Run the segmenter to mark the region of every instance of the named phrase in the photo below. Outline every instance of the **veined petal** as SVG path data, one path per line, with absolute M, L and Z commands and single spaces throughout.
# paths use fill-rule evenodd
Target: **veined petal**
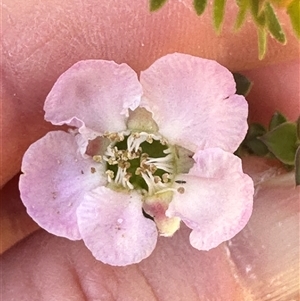
M 77 212 L 79 229 L 86 246 L 90 249 L 96 259 L 108 264 L 122 266 L 139 262 L 150 255 L 155 247 L 157 239 L 157 232 L 156 227 L 153 221 L 144 217 L 142 213 L 142 205 L 141 196 L 135 192 L 129 193 L 117 192 L 105 187 L 100 187 L 86 194 L 84 200 L 78 208 Z
M 49 133 L 42 138 L 31 145 L 24 155 L 22 165 L 22 171 L 24 174 L 20 176 L 19 186 L 22 200 L 27 209 L 28 214 L 43 228 L 56 235 L 66 237 L 73 240 L 76 240 L 81 238 L 77 224 L 76 210 L 78 206 L 83 199 L 83 195 L 88 191 L 106 183 L 105 177 L 103 176 L 102 165 L 96 163 L 90 159 L 84 159 L 78 150 L 78 146 L 74 136 L 62 131 L 49 132 Z
M 196 162 L 194 166 L 187 175 L 182 174 L 177 177 L 177 181 L 185 184 L 176 184 L 175 188 L 182 187 L 174 195 L 173 199 L 166 213 L 167 216 L 177 216 L 181 218 L 185 224 L 193 230 L 190 236 L 190 241 L 193 246 L 200 250 L 208 250 L 217 246 L 224 241 L 228 240 L 237 234 L 246 224 L 251 216 L 254 190 L 253 186 L 253 182 L 249 176 L 243 173 L 242 169 L 241 160 L 237 157 L 220 149 L 215 148 L 196 152 L 194 156 Z
M 141 72 L 140 81 L 143 87 L 144 93 L 141 105 L 153 113 L 153 118 L 159 126 L 159 132 L 167 138 L 170 143 L 182 146 L 192 151 L 214 147 L 218 147 L 231 152 L 235 151 L 245 136 L 247 128 L 248 105 L 243 96 L 235 95 L 236 87 L 232 74 L 224 67 L 214 61 L 191 56 L 186 54 L 174 53 L 163 57 L 156 61 L 146 70 Z
M 93 139 L 107 131 L 114 132 L 122 131 L 126 129 L 126 122 L 129 108 L 133 110 L 138 107 L 141 97 L 142 89 L 135 72 L 126 64 L 117 64 L 113 61 L 97 60 L 85 60 L 75 64 L 59 77 L 46 99 L 44 107 L 45 113 L 45 119 L 56 125 L 66 124 L 78 127 L 80 132 L 88 139 Z

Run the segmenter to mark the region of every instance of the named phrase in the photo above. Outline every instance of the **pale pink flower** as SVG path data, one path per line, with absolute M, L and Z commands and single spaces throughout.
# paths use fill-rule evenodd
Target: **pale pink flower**
M 66 124 L 74 128 L 69 132 L 59 131 L 51 132 L 30 146 L 23 158 L 20 186 L 21 196 L 29 214 L 41 227 L 53 234 L 75 240 L 82 239 L 97 259 L 112 265 L 125 265 L 136 263 L 149 256 L 155 247 L 158 235 L 171 236 L 179 227 L 181 220 L 191 229 L 190 240 L 192 246 L 200 250 L 208 250 L 233 237 L 244 227 L 251 215 L 253 198 L 253 184 L 251 179 L 243 173 L 240 159 L 232 154 L 246 135 L 248 107 L 244 97 L 236 94 L 235 82 L 231 73 L 216 62 L 183 54 L 176 53 L 162 57 L 140 74 L 139 81 L 136 73 L 127 65 L 103 60 L 87 60 L 78 62 L 60 76 L 47 97 L 45 104 L 45 119 L 55 125 Z

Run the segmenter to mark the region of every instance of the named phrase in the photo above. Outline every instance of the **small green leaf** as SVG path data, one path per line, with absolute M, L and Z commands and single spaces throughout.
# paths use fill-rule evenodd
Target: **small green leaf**
M 266 133 L 266 129 L 260 124 L 256 123 L 254 123 L 249 126 L 248 132 L 244 141 L 243 144 L 250 152 L 258 156 L 263 156 L 268 155 L 269 151 L 265 144 L 261 141 L 258 138 L 262 136 Z
M 197 14 L 199 16 L 203 13 L 207 5 L 207 0 L 194 0 L 193 4 Z
M 266 130 L 264 126 L 258 123 L 254 123 L 250 124 L 247 134 L 246 139 L 250 139 L 255 138 L 261 136 L 263 136 L 266 132 Z
M 274 129 L 274 128 L 287 121 L 286 117 L 282 114 L 279 112 L 275 112 L 273 115 L 269 124 L 269 129 L 270 131 Z
M 297 136 L 300 141 L 300 115 L 297 120 Z
M 213 17 L 214 25 L 217 31 L 220 32 L 221 27 L 224 17 L 225 10 L 225 6 L 226 0 L 214 0 L 213 9 Z
M 248 78 L 243 75 L 239 73 L 233 73 L 234 79 L 236 83 L 236 94 L 240 95 L 247 96 L 252 87 L 252 83 Z
M 264 57 L 266 53 L 267 47 L 267 33 L 265 29 L 263 28 L 258 28 L 258 44 L 259 60 L 262 60 Z
M 300 4 L 299 0 L 295 0 L 291 2 L 287 9 L 287 14 L 289 15 L 292 26 L 297 37 L 300 39 Z
M 269 151 L 265 144 L 257 138 L 255 138 L 255 139 L 247 141 L 246 144 L 247 147 L 254 155 L 262 157 L 266 156 L 269 152 Z
M 270 34 L 278 41 L 283 44 L 286 44 L 286 40 L 285 35 L 280 24 L 274 11 L 270 3 L 267 2 L 265 5 L 265 12 L 267 24 Z
M 151 12 L 159 10 L 165 3 L 168 0 L 150 0 L 150 11 L 153 11 Z
M 300 145 L 297 149 L 295 157 L 295 176 L 296 186 L 300 185 Z
M 283 164 L 293 165 L 295 164 L 294 160 L 297 147 L 296 144 L 297 140 L 296 129 L 296 123 L 285 122 L 263 136 L 259 138 L 268 148 L 270 152 L 274 154 L 276 158 L 280 160 Z
M 259 27 L 264 28 L 266 24 L 266 21 L 265 12 L 262 10 L 261 5 L 259 0 L 249 0 L 249 2 L 251 14 L 254 20 Z
M 250 6 L 249 5 L 249 0 L 237 0 L 237 4 L 239 8 L 239 9 L 235 24 L 235 30 L 237 30 L 241 27 L 245 20 L 247 12 Z

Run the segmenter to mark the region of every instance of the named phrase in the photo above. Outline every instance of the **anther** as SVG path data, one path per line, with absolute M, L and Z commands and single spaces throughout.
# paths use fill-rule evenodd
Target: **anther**
M 108 178 L 108 182 L 112 182 L 111 181 L 114 177 L 114 172 L 112 170 L 108 170 L 105 172 Z
M 125 169 L 125 162 L 120 160 L 119 162 L 118 160 L 118 167 L 123 168 L 121 169 Z
M 116 158 L 112 157 L 110 158 L 109 158 L 107 162 L 109 163 L 107 164 L 114 165 L 118 164 L 118 160 L 117 162 Z
M 146 153 L 142 153 L 141 156 L 141 160 L 144 160 L 148 158 L 150 156 Z
M 94 155 L 93 158 L 94 161 L 98 163 L 101 163 L 102 161 L 102 156 L 98 155 Z
M 170 177 L 169 173 L 165 173 L 162 175 L 162 179 L 163 183 L 167 183 L 169 181 Z
M 166 139 L 162 138 L 161 137 L 160 142 L 162 145 L 166 145 L 167 143 Z
M 152 174 L 156 172 L 157 168 L 154 164 L 150 164 L 149 169 L 149 170 Z
M 136 132 L 134 133 L 132 133 L 133 138 L 140 138 L 140 133 Z
M 131 173 L 127 173 L 124 177 L 128 182 L 131 177 L 133 175 Z
M 146 140 L 149 144 L 152 144 L 153 143 L 153 139 L 151 135 L 149 135 Z
M 158 176 L 154 176 L 154 179 L 153 177 L 154 181 L 155 185 L 156 184 L 160 182 L 161 182 L 161 178 Z
M 185 191 L 184 187 L 180 187 L 176 190 L 181 194 L 183 194 Z
M 139 167 L 135 170 L 135 175 L 140 175 L 142 171 L 142 169 L 143 168 Z

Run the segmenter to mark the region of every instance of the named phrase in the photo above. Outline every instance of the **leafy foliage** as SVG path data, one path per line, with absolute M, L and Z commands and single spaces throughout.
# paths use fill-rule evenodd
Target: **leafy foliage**
M 291 122 L 284 122 L 270 131 L 263 135 L 260 139 L 267 147 L 270 152 L 274 154 L 276 158 L 280 160 L 283 163 L 289 165 L 295 165 L 295 156 L 297 148 L 296 144 L 297 142 L 296 128 L 296 124 Z
M 287 121 L 286 117 L 282 114 L 279 112 L 275 112 L 271 119 L 271 120 L 269 124 L 269 130 L 271 131 L 278 126 L 283 123 Z
M 300 185 L 300 145 L 297 149 L 295 157 L 295 178 L 296 186 Z
M 287 8 L 287 13 L 289 16 L 295 33 L 298 38 L 300 38 L 300 4 L 299 0 L 293 0 Z
M 286 40 L 285 35 L 283 31 L 275 13 L 270 3 L 266 3 L 265 7 L 265 11 L 267 22 L 268 29 L 271 35 L 278 41 L 283 44 L 286 44 Z
M 252 83 L 248 78 L 243 75 L 239 73 L 233 73 L 233 75 L 236 85 L 236 92 L 238 95 L 242 95 L 247 96 L 252 87 Z
M 300 185 L 300 143 L 297 144 L 299 144 L 296 152 L 295 159 L 295 177 L 296 185 Z M 297 134 L 298 142 L 300 142 L 300 116 L 297 121 Z
M 249 154 L 264 157 L 276 158 L 283 163 L 288 170 L 295 168 L 295 179 L 296 185 L 300 185 L 300 116 L 297 122 L 291 122 L 282 114 L 276 111 L 269 124 L 268 131 L 263 125 L 256 123 L 250 124 L 246 137 L 236 152 L 239 157 Z
M 168 0 L 150 0 L 150 11 L 156 11 L 160 9 L 167 1 Z
M 213 18 L 214 26 L 217 32 L 220 32 L 224 17 L 225 11 L 225 6 L 226 0 L 214 0 L 213 7 Z
M 285 45 L 286 41 L 285 34 L 281 26 L 273 7 L 269 1 L 249 0 L 243 0 L 248 3 L 243 5 L 249 10 L 254 21 L 257 26 L 258 40 L 258 49 L 259 59 L 263 59 L 266 53 L 267 49 L 267 39 L 268 33 L 279 42 Z
M 193 5 L 196 12 L 199 17 L 204 11 L 207 5 L 207 0 L 194 0 Z
M 290 18 L 290 20 L 296 36 L 300 39 L 300 0 L 291 0 L 287 1 L 283 0 L 236 0 L 236 3 L 239 9 L 237 14 L 234 28 L 239 31 L 246 19 L 248 13 L 250 14 L 257 27 L 258 43 L 258 53 L 259 59 L 264 59 L 267 49 L 267 39 L 269 35 L 276 39 L 279 43 L 286 44 L 286 37 L 279 20 L 278 19 L 274 7 L 281 9 L 285 9 Z M 213 6 L 213 24 L 217 32 L 220 33 L 224 18 L 226 0 L 214 0 L 212 4 Z M 203 14 L 207 6 L 207 0 L 193 0 L 193 6 L 197 15 L 199 16 Z M 150 11 L 156 11 L 162 7 L 168 0 L 150 0 Z
M 265 29 L 263 28 L 258 28 L 258 55 L 260 60 L 262 60 L 264 57 L 266 53 L 267 47 L 267 33 Z
M 258 123 L 254 123 L 250 124 L 245 138 L 235 153 L 237 156 L 241 157 L 249 154 L 264 157 L 276 158 L 283 163 L 288 170 L 295 168 L 295 179 L 296 185 L 300 185 L 300 116 L 296 122 L 290 122 L 281 112 L 275 112 L 272 117 L 267 128 Z M 241 74 L 237 73 L 233 73 L 236 84 L 237 94 L 246 96 L 249 92 L 252 86 L 252 82 L 248 78 Z
M 249 0 L 237 0 L 237 4 L 239 8 L 239 9 L 235 24 L 235 28 L 236 30 L 240 29 L 244 22 L 246 18 L 247 13 L 249 8 Z
M 269 152 L 269 151 L 266 145 L 259 138 L 263 136 L 267 132 L 265 128 L 260 124 L 256 123 L 254 123 L 250 125 L 246 136 L 242 144 L 242 147 L 246 148 L 247 150 L 250 154 L 254 154 L 258 156 L 266 156 Z

